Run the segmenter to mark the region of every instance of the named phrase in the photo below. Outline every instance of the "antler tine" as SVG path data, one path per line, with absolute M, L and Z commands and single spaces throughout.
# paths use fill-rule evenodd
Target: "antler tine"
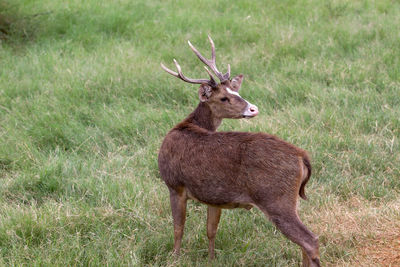
M 214 86 L 216 83 L 212 76 L 209 77 L 211 78 L 210 80 L 204 79 L 191 79 L 184 76 L 181 70 L 181 68 L 177 61 L 174 58 L 173 60 L 174 62 L 178 71 L 178 73 L 171 70 L 166 67 L 161 62 L 161 67 L 168 73 L 186 82 L 194 84 L 201 84 L 205 83 Z
M 188 43 L 192 50 L 201 61 L 208 66 L 210 67 L 212 66 L 210 66 L 212 62 L 211 62 L 202 56 L 197 49 L 193 46 L 189 40 L 188 39 Z
M 205 64 L 209 67 L 211 68 L 211 69 L 220 80 L 222 82 L 223 82 L 229 79 L 230 75 L 230 67 L 228 64 L 228 72 L 224 74 L 223 74 L 217 69 L 216 65 L 216 61 L 215 46 L 213 41 L 210 36 L 208 36 L 211 46 L 212 53 L 211 58 L 211 60 L 206 59 L 204 56 L 202 56 L 200 52 L 192 45 L 190 41 L 188 41 L 188 43 L 191 48 L 198 58 Z
M 177 59 L 173 59 L 175 65 L 178 71 L 179 76 L 182 78 L 185 76 L 182 74 L 181 68 L 177 61 L 175 60 Z
M 169 69 L 164 65 L 162 64 L 164 63 L 160 63 L 161 67 L 168 73 L 176 77 L 180 78 L 178 74 L 178 73 L 175 72 Z
M 214 64 L 216 69 L 216 59 L 215 46 L 213 41 L 211 37 L 210 36 L 209 34 L 208 36 L 209 40 L 211 44 L 212 50 L 212 61 Z M 223 80 L 220 81 L 222 82 L 228 80 L 230 77 L 230 64 L 228 64 L 228 69 L 227 73 L 226 73 L 222 75 L 223 79 Z M 220 74 L 222 74 L 221 72 Z
M 205 70 L 206 70 L 210 77 L 210 79 L 214 80 L 215 81 L 213 76 L 212 75 L 212 74 L 209 69 L 205 66 L 204 65 Z
M 208 37 L 208 38 L 210 42 L 212 50 L 212 59 L 211 59 L 215 66 L 216 62 L 216 56 L 215 49 L 215 45 L 211 37 L 210 36 L 209 34 Z

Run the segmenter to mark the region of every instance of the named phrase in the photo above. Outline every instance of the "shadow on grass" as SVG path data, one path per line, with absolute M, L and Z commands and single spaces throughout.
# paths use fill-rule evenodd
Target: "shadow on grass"
M 97 5 L 83 6 L 77 6 L 73 4 L 46 7 L 38 5 L 30 8 L 20 3 L 14 3 L 10 1 L 4 1 L 0 0 L 0 42 L 2 41 L 16 47 L 25 45 L 42 40 L 51 40 L 64 39 L 69 41 L 78 41 L 79 43 L 89 47 L 97 44 L 106 37 L 117 37 L 127 38 L 139 41 L 139 32 L 145 22 L 148 28 L 153 18 L 158 16 L 159 11 L 149 6 L 145 3 L 132 2 L 125 5 L 114 5 L 105 3 Z M 157 28 L 151 27 L 154 31 Z
M 16 5 L 12 4 L 7 1 L 0 1 L 0 41 L 4 41 L 8 43 L 17 43 L 22 44 L 27 42 L 33 40 L 37 29 L 38 29 L 37 24 L 41 17 L 48 15 L 51 12 L 45 12 L 27 15 L 23 14 L 18 10 Z

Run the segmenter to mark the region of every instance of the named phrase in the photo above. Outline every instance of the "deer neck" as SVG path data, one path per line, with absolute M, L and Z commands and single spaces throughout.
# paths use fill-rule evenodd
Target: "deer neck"
M 202 102 L 201 101 L 195 110 L 195 111 L 190 114 L 186 120 L 187 122 L 192 123 L 202 128 L 206 129 L 210 131 L 216 131 L 217 129 L 220 125 L 222 121 L 222 118 L 219 118 L 215 116 L 212 112 L 210 108 L 206 103 Z

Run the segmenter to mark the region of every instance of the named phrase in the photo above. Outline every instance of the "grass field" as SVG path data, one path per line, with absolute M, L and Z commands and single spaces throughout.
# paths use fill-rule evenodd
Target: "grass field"
M 161 71 L 160 61 L 172 67 L 172 59 L 177 58 L 188 77 L 205 78 L 203 68 L 186 43 L 188 39 L 203 52 L 210 51 L 206 34 L 211 34 L 216 44 L 218 65 L 222 67 L 230 63 L 233 75 L 243 73 L 246 77 L 240 94 L 260 108 L 260 115 L 250 121 L 226 120 L 219 130 L 260 131 L 274 134 L 310 152 L 314 172 L 306 189 L 309 200 L 299 202 L 300 216 L 307 226 L 320 236 L 320 253 L 323 266 L 400 266 L 400 5 L 399 1 L 380 0 L 372 1 L 297 1 L 293 0 L 277 1 L 127 1 L 58 1 L 0 0 L 0 266 L 200 266 L 207 265 L 206 206 L 190 202 L 181 258 L 172 257 L 173 234 L 168 192 L 158 173 L 157 152 L 165 133 L 197 106 L 197 86 L 185 84 Z M 216 240 L 217 258 L 211 266 L 300 266 L 301 250 L 284 237 L 257 209 L 247 210 L 224 210 Z

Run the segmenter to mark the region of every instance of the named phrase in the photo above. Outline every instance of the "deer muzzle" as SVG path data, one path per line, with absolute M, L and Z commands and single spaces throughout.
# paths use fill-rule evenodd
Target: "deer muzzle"
M 257 114 L 258 116 L 258 110 L 257 106 L 256 106 L 252 104 L 248 103 L 247 107 L 244 113 L 243 112 L 243 117 L 246 118 L 251 118 L 256 116 Z

